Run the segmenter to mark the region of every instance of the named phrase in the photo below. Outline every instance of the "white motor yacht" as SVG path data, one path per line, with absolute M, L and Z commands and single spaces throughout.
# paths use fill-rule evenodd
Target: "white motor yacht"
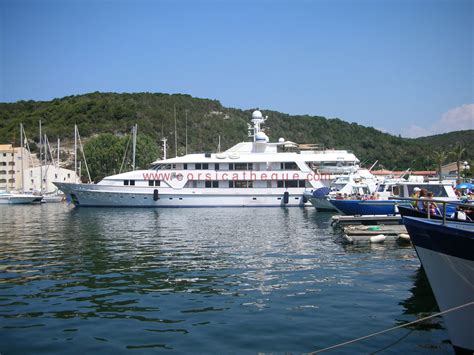
M 281 138 L 276 142 L 271 142 L 261 128 L 266 119 L 258 109 L 252 115 L 249 137 L 253 137 L 253 141 L 239 143 L 224 152 L 191 154 L 155 161 L 150 169 L 132 171 L 107 177 L 96 184 L 54 183 L 76 206 L 117 206 L 140 207 L 186 207 L 251 206 L 303 206 L 307 201 L 303 194 L 306 189 L 315 189 L 327 185 L 337 176 L 357 170 L 359 161 L 355 155 L 345 150 L 327 150 L 319 148 L 315 145 L 299 145 Z

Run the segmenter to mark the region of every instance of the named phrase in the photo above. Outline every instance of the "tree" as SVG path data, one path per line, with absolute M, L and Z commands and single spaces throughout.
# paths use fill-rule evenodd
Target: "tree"
M 466 151 L 467 150 L 460 145 L 462 144 L 457 144 L 454 148 L 450 153 L 451 157 L 452 155 L 456 161 L 457 169 L 457 179 L 456 183 L 459 184 L 461 183 L 461 161 L 463 156 Z
M 132 151 L 128 136 L 118 137 L 109 133 L 103 133 L 89 140 L 85 145 L 84 150 L 90 171 L 92 181 L 97 182 L 107 176 L 112 175 L 131 170 L 132 158 Z M 136 155 L 135 165 L 137 169 L 146 169 L 154 161 L 159 158 L 159 149 L 157 144 L 153 139 L 146 135 L 139 134 L 137 138 Z M 124 166 L 122 168 L 122 162 L 124 162 Z
M 437 170 L 440 183 L 442 180 L 442 174 L 441 172 L 443 163 L 445 162 L 448 156 L 446 152 L 442 151 L 433 151 L 432 155 L 433 159 L 437 165 Z
M 84 147 L 84 152 L 87 160 L 91 175 L 91 179 L 96 182 L 109 175 L 112 175 L 118 173 L 125 149 L 125 145 L 122 139 L 110 133 L 103 133 L 87 141 Z

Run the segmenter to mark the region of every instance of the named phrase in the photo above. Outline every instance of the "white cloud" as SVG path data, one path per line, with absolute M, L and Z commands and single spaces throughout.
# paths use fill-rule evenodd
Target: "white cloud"
M 433 126 L 433 130 L 439 133 L 443 133 L 452 131 L 472 129 L 474 128 L 474 104 L 464 104 L 464 105 L 454 108 L 443 114 L 440 120 Z
M 425 127 L 422 127 L 412 124 L 401 134 L 403 137 L 412 138 L 427 136 L 434 134 L 431 130 Z
M 401 132 L 402 137 L 413 138 L 427 136 L 462 130 L 474 129 L 474 104 L 462 104 L 464 105 L 451 109 L 443 114 L 439 120 L 435 122 L 430 126 L 422 127 L 413 124 L 408 127 Z

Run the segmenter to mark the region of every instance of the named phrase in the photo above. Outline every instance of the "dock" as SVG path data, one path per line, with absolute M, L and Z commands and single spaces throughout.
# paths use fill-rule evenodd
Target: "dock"
M 410 242 L 409 236 L 405 227 L 401 222 L 401 215 L 375 215 L 353 216 L 346 216 L 336 215 L 332 217 L 332 224 L 334 228 L 340 230 L 345 241 L 352 243 L 362 242 L 379 243 L 387 241 Z
M 401 215 L 363 215 L 353 216 L 333 215 L 332 218 L 332 225 L 338 226 L 355 225 L 387 225 L 389 224 L 394 225 L 401 224 Z

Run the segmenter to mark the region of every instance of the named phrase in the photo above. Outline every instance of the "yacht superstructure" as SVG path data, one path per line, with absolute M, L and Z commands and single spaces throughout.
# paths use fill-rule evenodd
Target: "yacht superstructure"
M 150 169 L 133 171 L 106 177 L 97 184 L 55 183 L 70 199 L 77 206 L 125 206 L 148 207 L 207 207 L 230 206 L 303 206 L 307 199 L 302 194 L 307 189 L 314 189 L 325 186 L 336 176 L 357 170 L 359 161 L 355 155 L 345 150 L 327 150 L 319 149 L 314 145 L 299 145 L 281 138 L 277 142 L 271 143 L 261 127 L 265 120 L 261 112 L 257 110 L 252 113 L 252 124 L 250 135 L 254 141 L 239 143 L 224 152 L 191 154 L 155 161 Z

